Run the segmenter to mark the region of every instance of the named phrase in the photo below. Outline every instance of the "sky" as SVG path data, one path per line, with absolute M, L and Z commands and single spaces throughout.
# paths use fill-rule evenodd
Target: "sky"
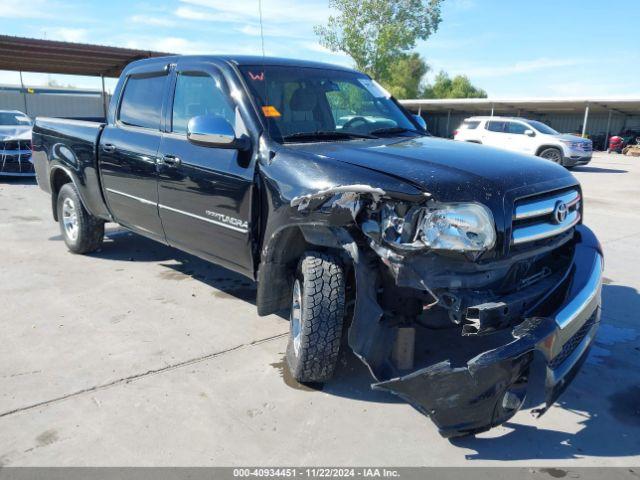
M 436 33 L 415 47 L 431 67 L 427 82 L 441 69 L 452 75 L 466 74 L 476 86 L 486 90 L 490 98 L 577 97 L 640 97 L 640 5 L 634 0 L 444 0 L 441 25 Z M 136 48 L 186 54 L 261 54 L 259 0 L 0 0 L 0 16 L 3 34 Z M 314 25 L 323 24 L 331 13 L 326 0 L 262 0 L 264 44 L 267 55 L 318 60 L 350 66 L 352 61 L 343 54 L 331 52 L 321 46 L 313 30 Z M 25 84 L 31 86 L 44 85 L 50 78 L 60 84 L 86 88 L 100 88 L 100 80 L 94 78 L 24 73 Z M 0 84 L 18 84 L 18 73 L 0 71 Z M 111 90 L 116 81 L 107 81 L 107 88 Z

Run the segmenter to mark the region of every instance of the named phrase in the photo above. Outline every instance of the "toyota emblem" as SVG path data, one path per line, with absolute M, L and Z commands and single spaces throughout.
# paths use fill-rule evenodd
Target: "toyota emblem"
M 565 202 L 560 201 L 556 203 L 553 213 L 553 218 L 555 223 L 559 224 L 564 222 L 567 217 L 568 213 L 568 208 Z

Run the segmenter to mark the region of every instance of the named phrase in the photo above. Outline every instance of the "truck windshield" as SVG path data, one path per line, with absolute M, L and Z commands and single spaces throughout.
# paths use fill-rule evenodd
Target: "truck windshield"
M 31 125 L 31 120 L 23 114 L 19 113 L 9 112 L 0 112 L 0 125 L 11 126 L 27 126 Z
M 357 138 L 374 138 L 393 135 L 424 135 L 382 87 L 365 75 L 354 72 L 327 69 L 274 66 L 262 66 L 242 66 L 241 71 L 258 106 L 267 122 L 271 137 L 276 141 L 291 142 L 345 140 Z

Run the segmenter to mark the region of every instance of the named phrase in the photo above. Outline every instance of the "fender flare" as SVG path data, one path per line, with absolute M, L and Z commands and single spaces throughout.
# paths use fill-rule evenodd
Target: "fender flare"
M 71 183 L 73 183 L 84 207 L 90 213 L 94 215 L 88 207 L 87 209 L 87 203 L 83 197 L 82 191 L 79 187 L 79 182 L 76 174 L 72 170 L 65 166 L 55 163 L 57 164 L 52 165 L 49 172 L 49 184 L 51 191 L 52 212 L 54 220 L 58 222 L 57 207 L 57 201 L 59 188 L 56 188 L 54 181 L 57 171 L 62 171 L 69 178 Z M 63 184 L 68 182 L 64 182 Z
M 289 308 L 291 297 L 290 292 L 292 275 L 299 259 L 305 250 L 315 247 L 320 247 L 326 249 L 334 249 L 342 255 L 343 251 L 334 232 L 336 229 L 345 230 L 345 226 L 331 226 L 315 222 L 288 224 L 280 227 L 266 240 L 262 249 L 261 258 L 257 274 L 257 290 L 256 305 L 259 316 L 265 316 Z

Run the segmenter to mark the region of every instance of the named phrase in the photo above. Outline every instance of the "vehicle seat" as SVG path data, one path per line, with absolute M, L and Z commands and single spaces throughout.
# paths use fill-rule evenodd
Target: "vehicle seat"
M 290 102 L 288 111 L 285 111 L 282 126 L 282 131 L 283 135 L 300 132 L 312 132 L 320 129 L 321 124 L 317 119 L 315 115 L 315 111 L 318 104 L 318 97 L 319 93 L 314 89 L 304 87 L 300 87 L 293 92 Z

